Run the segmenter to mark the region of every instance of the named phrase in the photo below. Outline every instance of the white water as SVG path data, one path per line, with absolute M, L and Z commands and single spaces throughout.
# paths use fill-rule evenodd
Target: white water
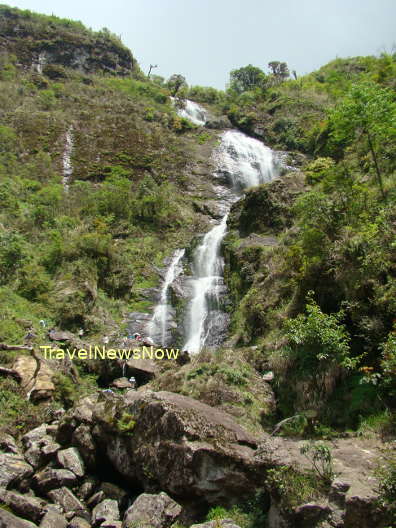
M 68 192 L 70 179 L 73 173 L 73 169 L 71 161 L 71 157 L 73 149 L 73 134 L 72 136 L 73 129 L 71 125 L 66 133 L 64 150 L 62 158 L 63 168 L 63 175 L 62 182 L 66 192 L 67 190 Z
M 187 335 L 185 344 L 183 348 L 192 353 L 197 353 L 209 342 L 214 342 L 213 337 L 209 335 L 213 328 L 212 319 L 219 313 L 220 307 L 219 289 L 222 285 L 223 260 L 221 256 L 221 243 L 226 233 L 228 210 L 221 222 L 209 231 L 204 237 L 194 254 L 192 269 L 193 273 L 192 286 L 193 293 L 187 313 Z M 223 133 L 221 143 L 215 154 L 218 172 L 226 175 L 235 192 L 263 183 L 270 181 L 277 176 L 272 151 L 257 140 L 251 138 L 238 131 L 227 131 Z
M 165 346 L 167 338 L 169 308 L 168 295 L 168 290 L 176 278 L 181 272 L 180 262 L 184 255 L 185 251 L 184 249 L 177 249 L 174 254 L 171 262 L 165 276 L 164 282 L 162 286 L 160 300 L 159 304 L 156 306 L 151 320 L 148 326 L 149 335 L 157 342 L 160 340 L 160 344 Z
M 184 108 L 177 108 L 177 114 L 181 117 L 187 118 L 195 124 L 201 126 L 205 125 L 207 118 L 207 113 L 205 109 L 199 104 L 189 100 L 185 100 L 185 104 Z

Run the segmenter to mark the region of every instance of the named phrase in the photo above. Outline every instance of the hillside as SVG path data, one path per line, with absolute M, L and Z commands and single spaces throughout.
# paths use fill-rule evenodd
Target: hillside
M 306 76 L 289 75 L 286 63 L 272 61 L 267 72 L 250 65 L 231 72 L 226 91 L 188 85 L 182 75 L 145 77 L 132 53 L 107 28 L 95 33 L 79 23 L 0 5 L 0 484 L 0 525 L 20 527 L 107 528 L 265 528 L 395 527 L 396 479 L 396 185 L 396 55 L 337 59 Z M 160 349 L 187 349 L 176 359 L 120 359 L 68 358 L 64 351 L 107 346 L 115 349 L 140 347 L 135 332 L 152 337 Z M 58 350 L 58 355 L 44 356 L 42 345 Z

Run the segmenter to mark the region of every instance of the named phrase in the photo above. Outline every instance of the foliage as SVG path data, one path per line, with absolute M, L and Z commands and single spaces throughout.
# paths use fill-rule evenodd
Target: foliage
M 132 418 L 135 418 L 130 414 L 126 412 L 123 412 L 121 416 L 118 420 L 116 424 L 117 431 L 121 433 L 122 434 L 131 434 L 133 431 L 136 424 L 136 421 Z
M 270 491 L 279 501 L 281 508 L 287 511 L 291 511 L 295 507 L 302 503 L 309 502 L 316 498 L 320 490 L 316 477 L 310 474 L 304 474 L 295 470 L 292 466 L 280 466 L 279 468 L 267 470 L 266 485 Z
M 333 460 L 330 448 L 325 443 L 306 443 L 301 447 L 300 451 L 310 462 L 317 476 L 326 484 L 330 484 L 334 477 Z
M 234 91 L 238 94 L 251 90 L 257 87 L 262 87 L 264 83 L 265 79 L 265 75 L 263 71 L 259 68 L 250 64 L 246 66 L 238 69 L 236 69 L 231 71 L 230 76 L 230 83 L 229 88 Z

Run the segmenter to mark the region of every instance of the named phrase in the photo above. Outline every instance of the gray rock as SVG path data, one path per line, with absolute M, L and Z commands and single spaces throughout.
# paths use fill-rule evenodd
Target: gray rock
M 8 491 L 4 488 L 0 488 L 0 504 L 8 506 L 12 510 L 14 514 L 37 523 L 41 519 L 44 514 L 47 503 L 41 499 L 20 494 L 12 491 Z
M 0 433 L 0 450 L 6 453 L 10 453 L 17 454 L 19 453 L 19 449 L 16 443 L 14 438 L 10 435 L 5 433 Z
M 96 526 L 100 525 L 105 521 L 119 521 L 120 515 L 117 501 L 110 499 L 106 499 L 101 502 L 93 509 L 92 514 L 92 523 Z
M 120 521 L 106 521 L 100 525 L 100 528 L 122 528 L 122 524 L 124 524 Z
M 31 476 L 33 472 L 32 466 L 25 461 L 22 455 L 11 453 L 0 453 L 0 486 L 7 488 L 10 484 L 14 485 L 26 478 Z
M 81 455 L 85 463 L 89 466 L 93 466 L 95 463 L 96 450 L 96 446 L 92 436 L 90 428 L 88 425 L 82 424 L 73 432 L 72 443 L 78 448 Z
M 64 468 L 74 473 L 77 477 L 81 477 L 85 475 L 85 470 L 84 463 L 77 449 L 73 447 L 66 449 L 62 450 L 57 453 L 57 459 L 60 465 Z
M 125 513 L 122 528 L 133 528 L 137 525 L 142 528 L 167 528 L 177 520 L 180 515 L 182 510 L 181 506 L 172 499 L 166 493 L 162 492 L 159 495 L 145 494 L 140 495 Z
M 330 507 L 326 504 L 311 502 L 299 506 L 294 510 L 295 516 L 294 516 L 297 521 L 299 526 L 309 528 L 316 525 L 320 521 L 324 521 L 328 517 L 331 512 Z
M 17 517 L 9 512 L 5 510 L 0 508 L 0 528 L 37 528 L 37 525 L 29 521 L 21 519 Z
M 104 493 L 106 498 L 112 499 L 117 501 L 119 506 L 123 506 L 127 502 L 128 498 L 128 493 L 118 486 L 112 483 L 104 482 L 100 486 L 100 490 Z
M 77 478 L 75 474 L 70 471 L 63 469 L 55 469 L 47 467 L 43 470 L 39 472 L 34 475 L 33 480 L 38 489 L 42 492 L 44 492 L 64 486 L 73 486 L 76 482 Z
M 111 386 L 118 389 L 133 388 L 133 386 L 131 382 L 129 382 L 128 378 L 124 377 L 120 378 L 118 378 L 112 381 Z
M 46 513 L 43 518 L 39 526 L 41 528 L 67 528 L 68 524 L 68 522 L 64 516 L 56 512 L 51 510 Z
M 36 469 L 40 468 L 48 462 L 53 455 L 59 450 L 61 446 L 57 443 L 49 436 L 46 435 L 40 440 L 32 442 L 30 447 L 25 451 L 24 455 L 26 460 Z
M 191 528 L 241 528 L 237 525 L 236 525 L 232 519 L 223 519 L 221 520 L 211 521 L 206 523 L 200 524 L 195 524 L 190 527 Z
M 232 128 L 232 125 L 230 121 L 227 116 L 223 115 L 221 116 L 212 116 L 208 117 L 206 123 L 205 122 L 205 127 L 211 129 L 219 129 L 217 130 Z
M 85 519 L 80 517 L 75 517 L 69 522 L 68 527 L 69 528 L 91 528 L 91 524 Z
M 86 478 L 83 483 L 80 487 L 77 494 L 82 500 L 86 500 L 91 496 L 93 495 L 99 484 L 99 482 L 95 477 L 89 476 L 91 477 Z
M 87 519 L 91 518 L 84 504 L 66 487 L 63 487 L 58 489 L 52 490 L 47 493 L 48 496 L 54 503 L 58 504 L 63 508 L 64 512 L 75 512 L 77 515 Z
M 87 500 L 87 504 L 91 509 L 98 505 L 101 502 L 106 499 L 106 497 L 105 493 L 101 490 L 100 490 L 90 497 L 88 501 Z
M 22 442 L 26 450 L 27 449 L 31 447 L 43 439 L 43 437 L 47 436 L 47 424 L 43 424 L 38 427 L 32 430 L 25 434 L 22 438 Z

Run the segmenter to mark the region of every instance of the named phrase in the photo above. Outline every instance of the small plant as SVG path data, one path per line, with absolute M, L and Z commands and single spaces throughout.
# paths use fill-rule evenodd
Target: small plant
M 134 420 L 132 415 L 126 412 L 123 412 L 120 419 L 116 422 L 116 427 L 119 433 L 124 434 L 131 434 L 135 427 L 136 423 L 136 421 Z
M 310 462 L 316 474 L 324 483 L 329 484 L 334 479 L 333 460 L 330 448 L 325 443 L 306 443 L 301 447 L 300 451 Z

